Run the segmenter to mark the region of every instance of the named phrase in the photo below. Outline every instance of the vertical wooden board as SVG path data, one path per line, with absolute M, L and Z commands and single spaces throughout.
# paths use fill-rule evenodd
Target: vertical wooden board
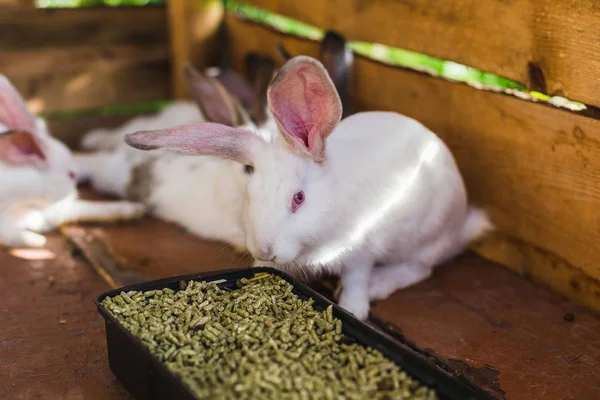
M 382 43 L 465 64 L 512 79 L 552 95 L 560 95 L 600 107 L 600 6 L 595 0 L 574 0 L 566 1 L 544 0 L 411 0 L 399 1 L 337 0 L 328 1 L 310 0 L 301 2 L 290 0 L 252 0 L 246 2 L 325 29 L 337 29 L 349 39 Z
M 218 44 L 216 38 L 218 28 L 222 20 L 224 11 L 222 4 L 219 0 L 169 0 L 167 4 L 169 24 L 169 30 L 172 70 L 171 77 L 173 94 L 175 98 L 188 98 L 189 96 L 182 73 L 183 64 L 190 62 L 199 68 L 207 67 L 213 63 Z
M 65 110 L 97 107 L 142 101 L 164 99 L 169 96 L 168 74 L 169 66 L 165 8 L 161 7 L 142 8 L 138 7 L 61 10 L 44 10 L 14 7 L 0 7 L 0 72 L 8 76 L 23 94 L 34 112 Z
M 185 63 L 189 61 L 191 49 L 191 45 L 189 39 L 189 1 L 183 0 L 170 0 L 167 4 L 171 62 L 173 67 L 171 74 L 171 92 L 176 99 L 185 98 L 187 94 L 183 77 L 179 71 Z
M 353 87 L 355 110 L 393 110 L 417 119 L 441 136 L 453 151 L 465 180 L 472 201 L 488 209 L 499 231 L 499 235 L 492 238 L 479 248 L 482 253 L 600 310 L 600 250 L 596 245 L 600 238 L 600 121 L 503 95 L 479 90 L 412 72 L 384 66 L 361 58 L 356 58 Z M 237 67 L 241 69 L 243 58 L 248 51 L 262 51 L 274 55 L 277 42 L 283 42 L 291 53 L 316 56 L 318 44 L 281 35 L 256 24 L 227 19 L 235 43 L 234 54 Z M 516 249 L 529 256 L 515 255 Z

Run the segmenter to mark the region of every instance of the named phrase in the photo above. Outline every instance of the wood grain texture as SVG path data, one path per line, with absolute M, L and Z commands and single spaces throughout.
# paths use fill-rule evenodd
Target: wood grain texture
M 217 47 L 216 35 L 223 16 L 223 7 L 220 1 L 210 0 L 171 0 L 167 3 L 171 64 L 172 62 L 171 81 L 173 97 L 181 99 L 190 97 L 182 73 L 183 64 L 190 62 L 200 69 L 213 64 Z
M 8 76 L 23 94 L 34 112 L 80 109 L 169 98 L 169 63 L 165 9 L 161 7 L 134 7 L 50 10 L 31 9 L 24 7 L 0 7 L 0 72 Z
M 600 347 L 600 319 L 597 315 L 559 297 L 545 289 L 519 278 L 504 269 L 471 255 L 465 255 L 435 271 L 432 278 L 415 286 L 397 292 L 387 299 L 374 305 L 371 312 L 380 319 L 395 325 L 408 340 L 412 340 L 420 348 L 456 367 L 458 371 L 485 387 L 485 381 L 476 379 L 483 373 L 495 375 L 492 386 L 505 393 L 505 400 L 533 400 L 558 399 L 565 400 L 594 399 L 600 397 L 600 387 L 597 383 L 600 377 L 600 357 L 596 353 Z M 572 313 L 574 321 L 569 323 L 564 317 L 568 313 Z
M 530 78 L 529 65 L 538 66 L 545 79 L 547 94 L 560 95 L 600 107 L 600 6 L 599 2 L 592 0 L 557 1 L 553 0 L 381 0 L 377 1 L 361 0 L 304 1 L 284 0 L 249 0 L 250 3 L 317 26 L 324 29 L 337 29 L 351 40 L 372 41 L 395 46 L 468 65 L 509 78 L 538 89 Z
M 555 399 L 574 400 L 599 398 L 600 364 L 600 317 L 580 307 L 528 282 L 508 271 L 469 254 L 436 270 L 432 278 L 373 305 L 373 315 L 393 327 L 408 341 L 438 358 L 464 362 L 470 367 L 463 374 L 471 379 L 472 373 L 484 369 L 497 371 L 494 381 L 510 400 Z M 4 294 L 0 312 L 0 399 L 17 399 L 120 400 L 133 399 L 109 370 L 102 318 L 95 309 L 92 299 L 110 288 L 79 256 L 74 256 L 66 239 L 50 234 L 48 248 L 56 258 L 49 260 L 23 260 L 0 249 L 0 290 Z M 84 227 L 95 232 L 127 267 L 139 272 L 150 279 L 249 265 L 234 259 L 235 254 L 159 221 L 147 219 L 128 224 Z M 573 313 L 574 321 L 564 321 L 564 313 Z
M 412 72 L 384 66 L 361 58 L 356 58 L 353 86 L 355 110 L 393 110 L 417 119 L 438 134 L 450 147 L 457 160 L 473 202 L 488 209 L 499 229 L 500 236 L 490 238 L 486 245 L 477 248 L 485 255 L 550 286 L 596 309 L 600 310 L 600 235 L 600 121 L 504 95 L 479 90 Z M 227 22 L 233 38 L 235 66 L 240 69 L 245 54 L 250 51 L 262 51 L 275 56 L 275 45 L 281 40 L 292 54 L 317 55 L 318 44 L 284 36 L 255 24 L 228 18 Z M 535 249 L 536 257 L 519 255 L 519 251 L 533 254 L 531 248 Z M 508 237 L 513 245 L 507 246 L 503 237 Z
M 104 323 L 93 302 L 96 296 L 111 289 L 81 258 L 74 257 L 66 240 L 57 234 L 50 235 L 46 250 L 53 258 L 28 260 L 14 256 L 4 249 L 0 249 L 0 290 L 3 296 L 0 314 L 0 398 L 7 400 L 26 399 L 104 400 L 108 399 L 131 400 L 130 396 L 111 372 L 108 363 Z M 22 255 L 32 256 L 40 252 L 33 250 Z
M 181 73 L 179 73 L 183 65 L 189 61 L 191 56 L 191 45 L 190 40 L 189 17 L 190 9 L 188 0 L 170 0 L 167 4 L 170 51 L 171 62 L 173 66 L 170 77 L 171 83 L 171 91 L 174 97 L 179 99 L 187 97 L 185 82 Z

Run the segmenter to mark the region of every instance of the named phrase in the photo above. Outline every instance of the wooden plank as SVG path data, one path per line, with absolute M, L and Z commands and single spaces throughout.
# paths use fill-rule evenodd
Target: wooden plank
M 600 121 L 500 94 L 477 90 L 465 85 L 453 83 L 412 72 L 385 66 L 357 57 L 353 82 L 354 110 L 394 110 L 417 119 L 440 135 L 451 148 L 463 173 L 472 201 L 489 209 L 502 237 L 508 237 L 513 244 L 507 247 L 505 239 L 491 238 L 484 247 L 479 247 L 481 253 L 537 280 L 541 281 L 586 304 L 600 310 L 600 236 Z M 317 44 L 284 36 L 255 24 L 242 22 L 230 17 L 226 20 L 231 32 L 235 65 L 241 69 L 244 55 L 251 50 L 276 55 L 275 45 L 281 41 L 294 54 L 317 55 Z M 517 250 L 526 255 L 514 256 Z
M 123 43 L 136 44 L 143 47 L 150 48 L 159 45 L 166 44 L 166 13 L 164 7 L 153 6 L 149 7 L 102 7 L 74 9 L 30 9 L 23 7 L 2 7 L 0 14 L 0 43 L 3 50 L 14 50 L 37 49 L 43 46 L 52 47 L 65 47 L 70 48 L 75 45 L 92 45 L 109 47 Z
M 0 377 L 0 398 L 8 400 L 19 399 L 44 399 L 129 400 L 133 399 L 111 372 L 109 367 L 104 322 L 94 304 L 95 297 L 111 289 L 82 259 L 72 255 L 69 243 L 57 234 L 51 234 L 45 249 L 22 249 L 17 252 L 0 251 L 0 290 L 3 295 L 3 309 L 0 313 Z
M 167 4 L 171 62 L 173 66 L 171 73 L 171 83 L 173 96 L 178 99 L 185 98 L 188 96 L 182 74 L 180 72 L 184 64 L 189 61 L 191 54 L 190 32 L 189 25 L 189 1 L 183 0 L 170 0 Z
M 23 8 L 1 7 L 0 12 L 0 48 L 2 52 L 0 59 L 0 72 L 8 76 L 23 94 L 34 112 L 80 109 L 169 98 L 169 64 L 165 8 L 160 7 L 136 8 L 103 8 L 49 11 Z
M 92 267 L 106 282 L 112 289 L 144 282 L 144 278 L 138 273 L 127 268 L 119 258 L 103 239 L 101 234 L 84 228 L 79 226 L 72 225 L 61 227 L 60 231 L 83 255 L 88 261 Z
M 314 0 L 299 2 L 292 0 L 249 0 L 250 3 L 325 29 L 335 29 L 346 35 L 348 39 L 383 43 L 461 63 L 516 80 L 536 90 L 541 90 L 553 95 L 561 95 L 600 107 L 600 5 L 597 1 L 585 0 L 558 1 L 552 0 L 425 0 L 384 1 L 354 0 L 336 0 L 328 1 Z

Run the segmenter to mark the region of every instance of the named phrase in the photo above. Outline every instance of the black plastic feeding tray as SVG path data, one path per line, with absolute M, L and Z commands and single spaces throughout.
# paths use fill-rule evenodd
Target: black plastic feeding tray
M 111 369 L 127 390 L 137 399 L 162 399 L 195 400 L 194 396 L 177 376 L 170 372 L 166 366 L 152 354 L 144 344 L 121 325 L 117 321 L 101 304 L 104 297 L 117 295 L 123 291 L 146 291 L 167 288 L 178 290 L 180 281 L 204 281 L 227 280 L 218 286 L 234 289 L 237 280 L 251 277 L 258 273 L 267 273 L 278 275 L 293 285 L 295 294 L 304 299 L 312 298 L 316 309 L 321 310 L 333 304 L 333 315 L 342 321 L 343 334 L 353 339 L 358 343 L 380 351 L 383 355 L 394 362 L 408 374 L 425 385 L 436 390 L 440 399 L 457 400 L 494 399 L 491 395 L 479 388 L 463 381 L 429 362 L 406 346 L 389 338 L 336 305 L 314 290 L 303 284 L 295 281 L 291 276 L 272 268 L 260 267 L 208 272 L 201 274 L 181 276 L 132 285 L 107 292 L 99 296 L 94 302 L 105 321 L 109 363 Z

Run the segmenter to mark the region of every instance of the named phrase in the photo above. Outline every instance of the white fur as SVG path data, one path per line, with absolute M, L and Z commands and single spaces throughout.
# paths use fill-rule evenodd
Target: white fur
M 65 145 L 50 135 L 43 120 L 36 118 L 36 132 L 32 132 L 45 154 L 48 168 L 40 169 L 28 165 L 16 166 L 0 161 L 0 242 L 7 247 L 39 247 L 46 243 L 46 238 L 38 233 L 48 232 L 67 222 L 74 222 L 79 220 L 98 221 L 133 218 L 142 215 L 144 211 L 143 205 L 127 202 L 87 202 L 77 199 L 76 182 L 68 176 L 75 168 L 71 153 Z
M 81 147 L 85 150 L 99 151 L 104 150 L 113 150 L 119 147 L 130 148 L 124 144 L 123 138 L 125 134 L 154 127 L 154 129 L 159 129 L 171 127 L 174 122 L 183 124 L 187 123 L 203 121 L 204 119 L 195 103 L 188 101 L 178 101 L 164 108 L 161 112 L 156 115 L 144 115 L 133 118 L 119 127 L 114 129 L 106 128 L 99 128 L 89 131 L 84 137 L 81 143 Z
M 275 257 L 274 263 L 257 261 L 256 265 L 272 265 L 298 273 L 328 271 L 341 275 L 342 290 L 339 300 L 340 305 L 362 319 L 367 318 L 370 300 L 385 298 L 394 291 L 416 283 L 430 276 L 434 267 L 463 251 L 467 244 L 493 227 L 483 211 L 468 206 L 463 180 L 448 148 L 435 134 L 413 119 L 392 112 L 366 112 L 350 116 L 342 121 L 327 140 L 326 162 L 319 164 L 291 152 L 284 140 L 279 139 L 270 144 L 262 143 L 254 154 L 255 173 L 248 185 L 250 202 L 244 213 L 248 248 L 255 257 L 268 258 Z M 304 190 L 306 200 L 294 215 L 290 209 L 293 193 Z M 264 256 L 264 248 L 272 249 Z
M 84 137 L 83 144 L 89 150 L 102 150 L 91 154 L 77 154 L 76 160 L 82 179 L 89 179 L 93 187 L 102 192 L 122 197 L 126 195 L 133 169 L 152 158 L 153 179 L 151 193 L 146 203 L 153 215 L 161 219 L 179 224 L 194 234 L 207 239 L 223 241 L 231 244 L 239 251 L 245 250 L 245 239 L 242 227 L 241 216 L 242 205 L 244 201 L 246 177 L 242 166 L 234 162 L 208 156 L 191 157 L 162 151 L 154 152 L 145 152 L 127 146 L 123 140 L 125 134 L 139 131 L 170 128 L 176 125 L 205 121 L 195 103 L 185 101 L 172 104 L 155 116 L 139 117 L 117 129 L 92 131 Z

